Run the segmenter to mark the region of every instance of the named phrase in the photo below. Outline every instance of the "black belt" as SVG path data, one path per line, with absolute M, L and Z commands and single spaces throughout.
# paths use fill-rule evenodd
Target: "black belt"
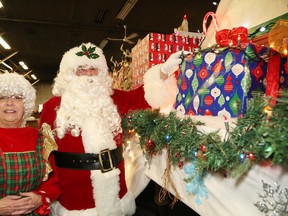
M 56 166 L 62 168 L 79 169 L 92 170 L 96 170 L 100 169 L 102 173 L 104 173 L 110 171 L 115 167 L 117 167 L 119 163 L 123 160 L 123 147 L 121 146 L 113 150 L 107 149 L 102 150 L 99 154 L 89 153 L 77 153 L 63 152 L 55 151 L 54 153 Z

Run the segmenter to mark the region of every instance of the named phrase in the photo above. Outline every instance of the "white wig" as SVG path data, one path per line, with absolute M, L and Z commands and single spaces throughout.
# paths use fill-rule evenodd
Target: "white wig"
M 11 96 L 13 95 L 18 96 L 22 96 L 24 100 L 24 113 L 22 123 L 21 127 L 22 125 L 23 127 L 26 123 L 27 118 L 30 116 L 34 109 L 35 105 L 36 95 L 36 91 L 29 81 L 24 78 L 25 77 L 17 73 L 9 73 L 7 72 L 3 74 L 0 74 L 0 96 Z
M 58 74 L 54 81 L 54 85 L 52 91 L 55 96 L 61 96 L 65 90 L 66 86 L 76 77 L 75 72 L 79 66 L 87 66 L 91 67 L 98 68 L 100 74 L 104 76 L 109 75 L 108 67 L 107 64 L 106 59 L 103 53 L 102 49 L 93 44 L 89 42 L 90 43 L 84 43 L 79 46 L 73 48 L 66 52 L 63 56 L 60 65 Z

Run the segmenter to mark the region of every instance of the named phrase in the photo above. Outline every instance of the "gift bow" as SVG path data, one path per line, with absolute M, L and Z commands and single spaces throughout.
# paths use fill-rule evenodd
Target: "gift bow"
M 212 18 L 213 24 L 215 28 L 216 32 L 216 37 L 215 35 L 216 42 L 218 45 L 223 47 L 230 46 L 238 46 L 244 43 L 247 43 L 248 41 L 248 30 L 247 28 L 242 26 L 231 29 L 233 30 L 228 29 L 224 29 L 219 31 L 218 23 L 216 15 L 215 16 L 214 12 L 207 12 L 205 16 L 203 22 L 203 32 L 205 36 L 207 34 L 207 30 L 206 26 L 208 18 L 211 16 Z

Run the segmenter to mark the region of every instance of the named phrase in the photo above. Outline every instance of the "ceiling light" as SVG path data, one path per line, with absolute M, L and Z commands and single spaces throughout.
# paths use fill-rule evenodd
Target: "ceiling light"
M 11 48 L 5 40 L 0 36 L 0 44 L 6 49 L 11 49 Z
M 28 68 L 26 64 L 22 61 L 19 62 L 19 63 L 22 67 L 23 69 L 28 70 Z
M 37 77 L 33 74 L 31 74 L 31 77 L 35 80 L 37 80 Z
M 0 8 L 3 8 L 3 5 L 1 1 L 0 2 Z
M 117 16 L 116 19 L 124 20 L 125 18 L 134 6 L 138 1 L 139 0 L 127 0 L 125 4 Z
M 5 62 L 1 62 L 1 64 L 2 64 L 12 71 L 13 70 L 12 67 L 11 67 L 7 64 Z

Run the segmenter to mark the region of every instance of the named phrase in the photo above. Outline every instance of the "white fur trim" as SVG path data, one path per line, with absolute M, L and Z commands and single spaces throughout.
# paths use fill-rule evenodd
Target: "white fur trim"
M 121 209 L 119 195 L 120 188 L 119 184 L 119 180 L 120 169 L 115 169 L 106 173 L 103 173 L 99 170 L 95 170 L 91 171 L 91 179 L 93 190 L 93 196 L 95 201 L 98 214 L 107 216 L 120 215 Z M 94 152 L 98 153 L 102 150 L 108 148 L 112 150 L 116 148 L 116 144 L 113 138 L 113 133 L 107 125 L 107 121 L 102 118 L 98 118 L 96 122 L 94 118 L 90 118 L 85 120 L 82 126 L 82 138 L 84 147 L 86 152 Z
M 99 215 L 96 208 L 90 209 L 80 210 L 76 210 L 70 211 L 68 210 L 64 207 L 57 201 L 51 204 L 51 211 L 50 215 L 53 216 L 87 216 L 99 216 Z
M 104 71 L 108 69 L 107 62 L 102 50 L 94 44 L 90 43 L 84 43 L 80 45 L 80 46 L 72 48 L 63 55 L 60 65 L 60 73 L 62 72 L 66 72 L 72 69 L 76 69 L 78 66 L 85 65 L 92 66 L 99 69 Z M 87 49 L 90 47 L 94 47 L 96 48 L 94 53 L 97 53 L 99 57 L 94 59 L 93 58 L 89 58 L 85 55 L 81 56 L 77 56 L 76 53 L 82 51 L 82 47 L 83 45 L 87 47 Z
M 101 49 L 95 45 L 91 43 L 84 43 L 79 46 L 71 49 L 65 53 L 64 54 L 61 61 L 59 69 L 59 72 L 56 77 L 52 91 L 53 95 L 60 96 L 61 96 L 65 89 L 65 88 L 75 76 L 75 72 L 78 66 L 91 66 L 98 69 L 99 73 L 103 73 L 107 76 L 109 76 L 109 73 L 107 64 L 106 59 Z M 82 51 L 82 45 L 85 45 L 87 48 L 92 47 L 96 47 L 94 53 L 98 53 L 99 57 L 95 59 L 89 58 L 85 55 L 81 56 L 77 56 L 76 53 Z
M 130 192 L 127 192 L 124 197 L 123 196 L 120 203 L 121 205 L 121 209 L 125 216 L 127 216 L 134 215 L 136 211 L 136 205 L 135 200 Z
M 119 194 L 120 189 L 119 182 L 119 176 L 120 172 L 118 168 L 113 170 L 106 173 L 101 173 L 101 171 L 97 170 L 95 170 L 91 171 L 91 177 L 93 189 L 93 196 L 96 201 L 96 207 L 99 215 L 107 216 L 120 215 L 121 209 Z
M 171 107 L 171 103 L 172 104 L 175 102 L 177 93 L 177 85 L 175 77 L 172 75 L 168 77 L 165 81 L 161 80 L 160 75 L 160 71 L 162 64 L 158 64 L 160 65 L 156 65 L 148 70 L 144 75 L 144 80 L 143 78 L 144 83 L 145 97 L 146 100 L 152 108 L 159 109 L 163 109 L 167 107 Z
M 97 210 L 97 208 L 88 209 L 82 210 L 77 210 L 69 211 L 64 207 L 57 201 L 51 204 L 51 211 L 50 215 L 53 216 L 100 216 L 100 215 Z M 112 216 L 131 216 L 135 213 L 136 209 L 136 206 L 135 201 L 132 197 L 130 193 L 127 192 L 125 196 L 120 200 L 121 211 L 118 212 L 114 215 Z

